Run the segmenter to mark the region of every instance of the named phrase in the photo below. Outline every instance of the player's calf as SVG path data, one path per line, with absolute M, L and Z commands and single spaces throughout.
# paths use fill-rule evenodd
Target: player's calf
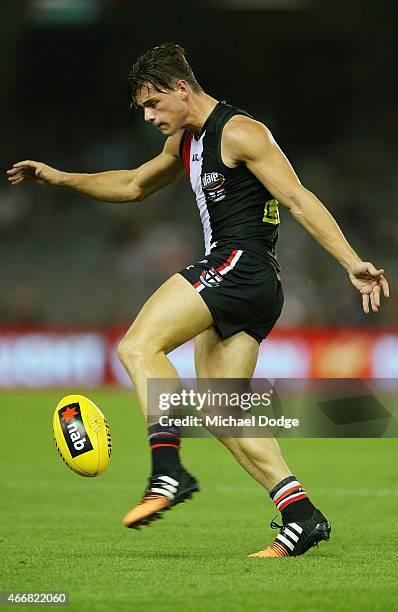
M 151 450 L 152 464 L 152 472 L 147 489 L 141 502 L 126 515 L 123 521 L 127 527 L 136 528 L 149 523 L 161 517 L 164 511 L 191 498 L 193 493 L 199 491 L 199 485 L 195 478 L 189 474 L 181 464 L 179 453 L 181 436 L 180 428 L 172 426 L 163 427 L 158 423 L 148 427 L 148 439 Z

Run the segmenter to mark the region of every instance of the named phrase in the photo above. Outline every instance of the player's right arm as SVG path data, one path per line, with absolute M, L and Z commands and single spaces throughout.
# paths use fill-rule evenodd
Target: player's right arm
M 135 169 L 125 170 L 109 171 L 92 174 L 62 172 L 41 162 L 27 160 L 16 163 L 7 173 L 9 182 L 14 186 L 32 180 L 40 184 L 46 184 L 66 188 L 82 195 L 104 201 L 121 203 L 128 202 L 139 202 L 171 183 L 183 174 L 183 166 L 179 153 L 179 146 L 181 138 L 181 131 L 166 140 L 163 150 L 158 156 Z
M 239 162 L 243 162 L 247 167 L 279 202 L 288 208 L 293 216 L 314 238 L 328 252 L 345 268 L 352 284 L 362 295 L 363 311 L 369 313 L 369 300 L 374 313 L 379 311 L 381 290 L 385 297 L 389 297 L 389 287 L 382 268 L 378 270 L 371 262 L 361 260 L 346 239 L 332 215 L 314 194 L 302 185 L 292 167 L 276 143 L 268 129 L 262 124 L 244 116 L 236 115 L 224 127 L 222 144 L 227 161 L 231 167 L 236 167 Z

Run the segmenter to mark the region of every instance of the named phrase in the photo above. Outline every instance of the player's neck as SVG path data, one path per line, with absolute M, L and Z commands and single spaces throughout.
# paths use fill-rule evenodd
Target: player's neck
M 185 128 L 193 133 L 195 137 L 199 137 L 202 128 L 208 117 L 218 103 L 218 100 L 204 93 L 202 94 L 195 94 L 192 98 L 190 109 Z

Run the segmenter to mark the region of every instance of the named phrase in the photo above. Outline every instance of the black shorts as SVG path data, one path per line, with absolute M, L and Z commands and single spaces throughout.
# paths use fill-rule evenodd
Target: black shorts
M 179 272 L 199 292 L 213 316 L 215 328 L 222 338 L 226 338 L 239 332 L 244 331 L 260 343 L 269 334 L 280 315 L 283 304 L 283 292 L 279 276 L 274 267 L 263 258 L 251 252 L 229 247 L 219 247 L 196 264 L 190 265 Z

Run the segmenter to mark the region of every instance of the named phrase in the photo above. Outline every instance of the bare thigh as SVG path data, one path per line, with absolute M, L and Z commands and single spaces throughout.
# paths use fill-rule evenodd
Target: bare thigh
M 189 282 L 180 275 L 176 274 L 164 283 L 145 304 L 119 345 L 119 356 L 133 383 L 143 412 L 147 414 L 148 401 L 152 405 L 155 401 L 156 393 L 176 391 L 179 387 L 178 374 L 167 356 L 170 351 L 186 342 L 213 324 L 212 316 L 205 303 Z M 148 398 L 148 380 L 156 380 L 155 387 L 151 387 L 151 392 L 155 394 Z
M 257 361 L 259 349 L 259 345 L 256 340 L 244 332 L 240 332 L 226 339 L 222 339 L 212 326 L 198 335 L 195 340 L 195 365 L 196 373 L 198 378 L 242 378 L 251 379 L 255 369 Z
M 194 337 L 213 324 L 212 316 L 207 306 L 203 300 L 186 279 L 176 273 L 162 285 L 149 299 L 145 304 L 127 332 L 124 340 L 134 339 L 134 343 L 142 346 L 148 352 L 162 351 L 167 353 Z

